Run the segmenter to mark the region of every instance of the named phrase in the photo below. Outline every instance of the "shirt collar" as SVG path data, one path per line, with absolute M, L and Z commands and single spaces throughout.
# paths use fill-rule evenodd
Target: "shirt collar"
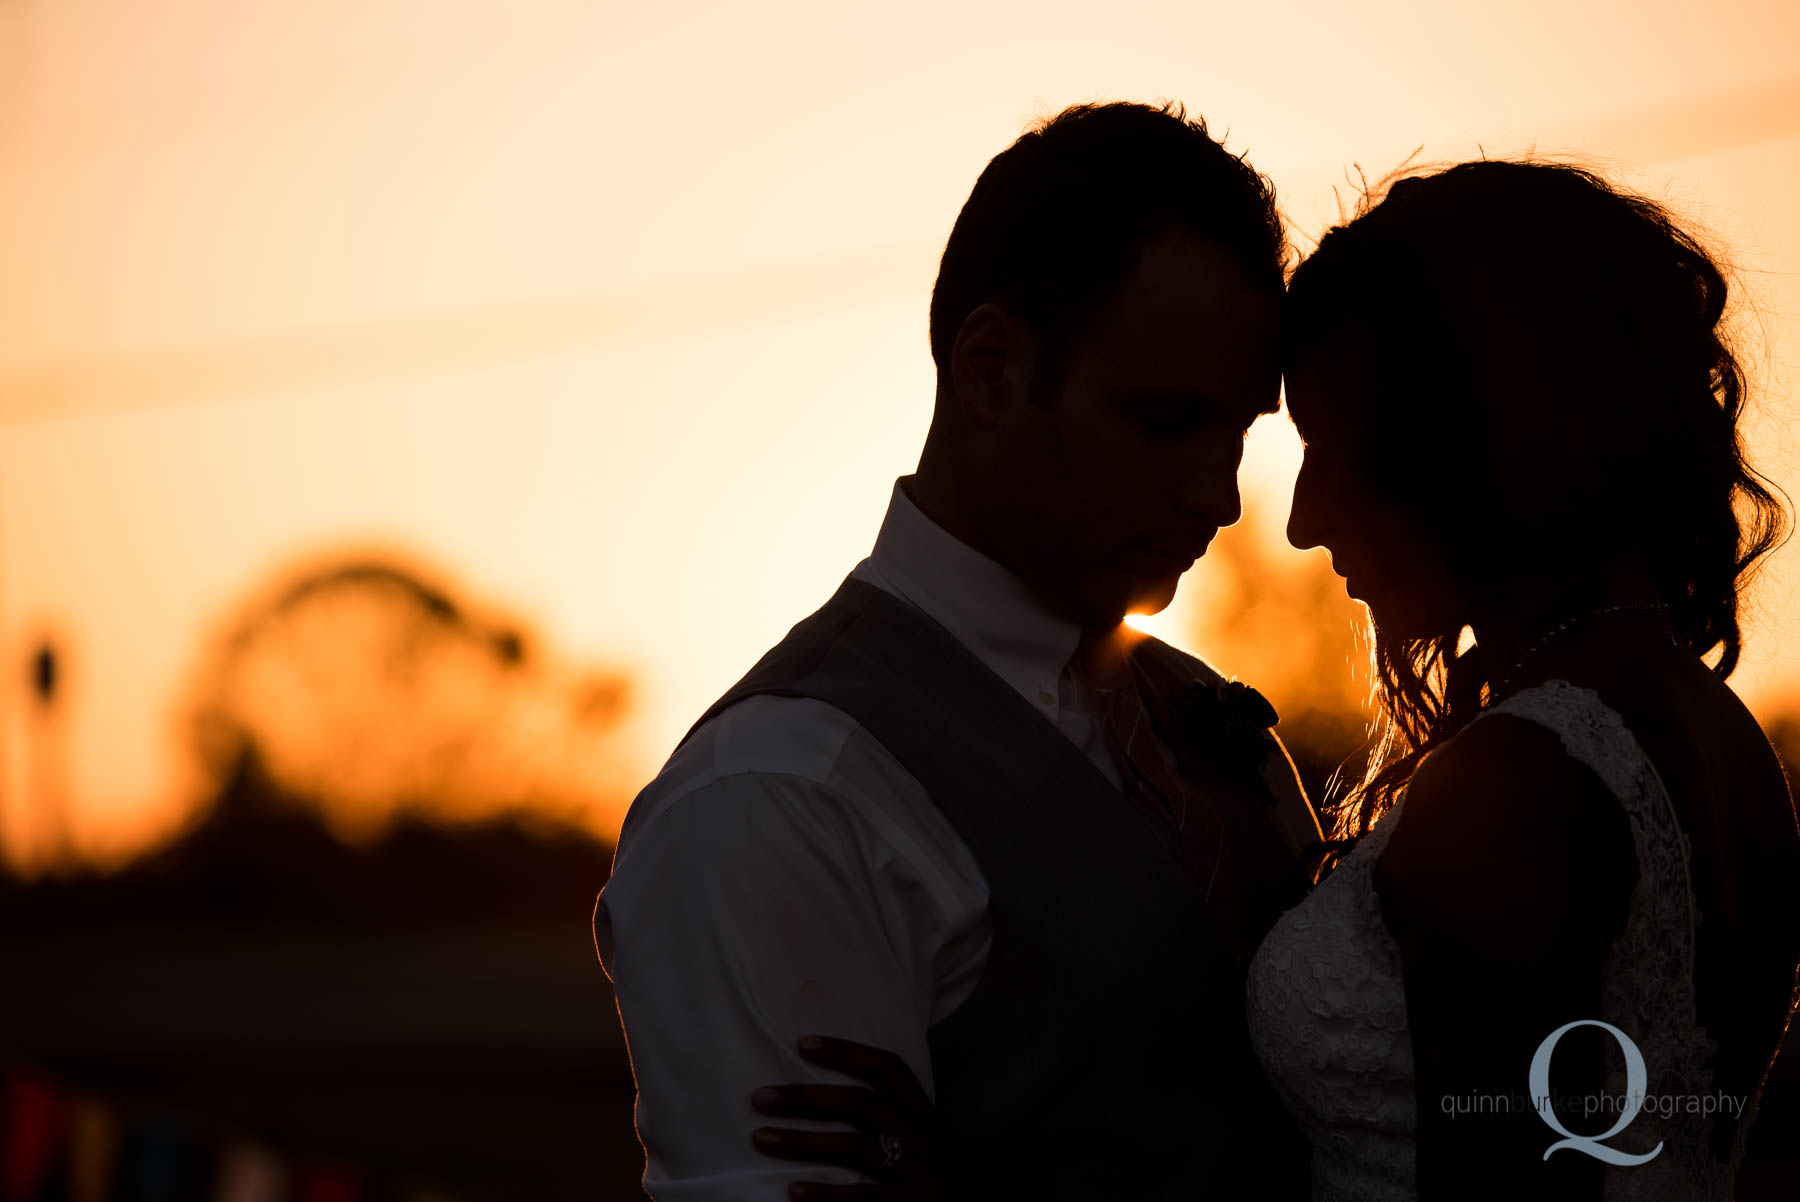
M 1059 679 L 1081 637 L 1081 625 L 1053 611 L 1021 577 L 946 531 L 917 507 L 901 485 L 911 477 L 897 479 L 872 552 L 861 566 L 874 581 L 926 613 L 953 634 L 965 647 L 1029 701 L 1054 719 L 1059 707 Z

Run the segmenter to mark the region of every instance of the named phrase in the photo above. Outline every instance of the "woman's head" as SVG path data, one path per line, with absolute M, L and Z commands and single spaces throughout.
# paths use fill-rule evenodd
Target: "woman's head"
M 1402 761 L 1461 724 L 1444 703 L 1443 678 L 1463 628 L 1493 598 L 1528 593 L 1574 610 L 1595 604 L 1603 566 L 1629 561 L 1646 571 L 1681 638 L 1698 655 L 1718 652 L 1717 672 L 1728 676 L 1739 656 L 1739 593 L 1745 572 L 1777 539 L 1783 511 L 1744 457 L 1740 428 L 1746 382 L 1722 325 L 1728 286 L 1721 266 L 1660 207 L 1577 167 L 1545 162 L 1478 161 L 1401 179 L 1347 223 L 1328 232 L 1291 280 L 1284 349 L 1289 407 L 1308 447 L 1288 532 L 1297 546 L 1327 545 L 1351 592 L 1370 604 L 1383 702 Z M 1389 763 L 1396 786 L 1411 763 Z

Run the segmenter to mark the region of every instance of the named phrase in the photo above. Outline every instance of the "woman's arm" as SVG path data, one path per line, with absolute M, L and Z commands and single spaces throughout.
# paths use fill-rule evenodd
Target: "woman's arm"
M 1419 1197 L 1423 1200 L 1530 1197 L 1534 1202 L 1587 1202 L 1600 1196 L 1603 1164 L 1574 1148 L 1544 1155 L 1561 1137 L 1537 1111 L 1546 1099 L 1530 1096 L 1530 1062 L 1545 1038 L 1569 1021 L 1600 1018 L 1600 972 L 1610 940 L 1622 926 L 1636 865 L 1627 820 L 1620 804 L 1591 771 L 1565 755 L 1556 736 L 1524 720 L 1498 716 L 1480 722 L 1423 763 L 1408 787 L 1404 811 L 1373 876 L 1387 920 L 1400 945 L 1416 1071 Z M 1617 1109 L 1602 1112 L 1605 1031 L 1588 1026 L 1568 1032 L 1554 1048 L 1550 1086 L 1562 1124 L 1576 1133 L 1599 1134 L 1614 1125 Z

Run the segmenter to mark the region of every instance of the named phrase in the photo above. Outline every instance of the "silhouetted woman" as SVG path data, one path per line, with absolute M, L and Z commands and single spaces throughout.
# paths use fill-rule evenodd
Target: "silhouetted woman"
M 1726 280 L 1714 260 L 1660 208 L 1577 168 L 1544 163 L 1476 162 L 1400 181 L 1350 224 L 1330 232 L 1291 281 L 1286 370 L 1290 413 L 1307 446 L 1288 528 L 1296 547 L 1326 546 L 1349 592 L 1369 605 L 1388 743 L 1346 817 L 1360 844 L 1307 900 L 1276 924 L 1252 965 L 1248 1016 L 1260 1057 L 1313 1139 L 1316 1196 L 1729 1198 L 1753 1103 L 1794 1006 L 1800 840 L 1783 770 L 1754 720 L 1723 682 L 1740 658 L 1740 591 L 1746 570 L 1775 544 L 1784 515 L 1742 454 L 1743 372 L 1724 335 Z

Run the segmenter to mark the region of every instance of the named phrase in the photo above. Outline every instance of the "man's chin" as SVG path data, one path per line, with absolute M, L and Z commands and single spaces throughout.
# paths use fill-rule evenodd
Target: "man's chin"
M 1133 589 L 1121 613 L 1147 616 L 1159 613 L 1169 607 L 1175 597 L 1179 582 L 1179 576 L 1172 579 L 1145 584 Z
M 1152 615 L 1166 609 L 1174 599 L 1180 578 L 1179 574 L 1148 577 L 1139 574 L 1106 577 L 1095 573 L 1085 577 L 1086 586 L 1065 611 L 1085 625 L 1104 626 L 1118 623 L 1127 615 Z

